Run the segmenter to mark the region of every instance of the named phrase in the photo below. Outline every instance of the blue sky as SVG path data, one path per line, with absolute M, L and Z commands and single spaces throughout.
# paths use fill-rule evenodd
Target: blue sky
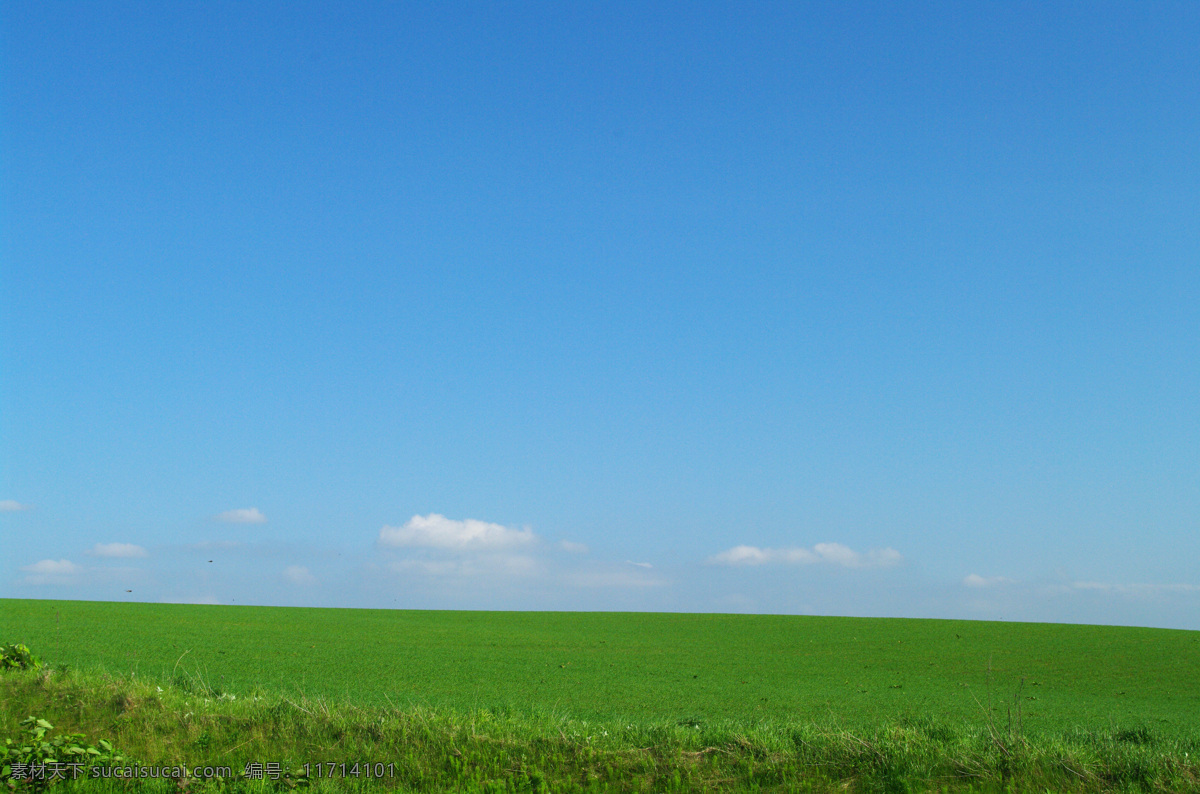
M 670 3 L 420 4 L 17 2 L 0 10 L 0 258 L 0 596 L 418 608 L 733 611 L 1070 621 L 1200 628 L 1200 5 L 1189 3 Z

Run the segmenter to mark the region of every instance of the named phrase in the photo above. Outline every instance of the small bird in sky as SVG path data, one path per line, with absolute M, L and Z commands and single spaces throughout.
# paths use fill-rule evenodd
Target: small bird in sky
M 129 593 L 133 592 L 131 591 L 133 590 L 127 590 L 124 592 Z

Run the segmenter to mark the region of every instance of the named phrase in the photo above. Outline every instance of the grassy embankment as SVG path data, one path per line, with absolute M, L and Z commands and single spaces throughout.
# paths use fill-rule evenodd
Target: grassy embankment
M 1200 649 L 1195 632 L 1047 625 L 756 616 L 394 612 L 0 601 L 0 639 L 26 641 L 63 672 L 6 674 L 0 681 L 0 736 L 13 736 L 20 718 L 37 713 L 63 730 L 110 738 L 126 755 L 145 764 L 222 765 L 241 771 L 247 762 L 277 762 L 297 772 L 307 761 L 316 788 L 621 790 L 762 789 L 865 790 L 1200 790 L 1200 711 L 1194 686 Z M 315 780 L 316 762 L 390 762 L 392 777 Z

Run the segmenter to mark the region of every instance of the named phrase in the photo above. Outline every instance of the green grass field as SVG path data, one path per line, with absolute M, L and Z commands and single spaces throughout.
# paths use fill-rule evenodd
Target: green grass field
M 895 740 L 903 753 L 934 737 L 984 764 L 985 755 L 1000 765 L 986 773 L 962 772 L 963 786 L 1006 780 L 1004 741 L 1038 737 L 1070 755 L 1070 736 L 1117 741 L 1124 736 L 1164 764 L 1172 788 L 1191 780 L 1190 749 L 1200 747 L 1200 632 L 1112 627 L 921 620 L 691 614 L 422 612 L 0 600 L 0 642 L 25 642 L 53 667 L 67 666 L 80 673 L 47 701 L 59 719 L 75 720 L 62 703 L 84 704 L 83 682 L 124 692 L 122 703 L 152 700 L 199 712 L 198 692 L 206 709 L 239 706 L 244 734 L 254 722 L 253 697 L 297 705 L 292 717 L 323 709 L 327 719 L 358 719 L 357 714 L 414 715 L 445 722 L 448 737 L 470 720 L 471 730 L 455 747 L 471 746 L 479 715 L 489 715 L 500 733 L 584 738 L 619 753 L 654 745 L 657 736 L 679 756 L 760 743 L 760 766 L 799 742 L 810 748 L 832 736 L 877 743 Z M 30 678 L 20 688 L 6 690 L 3 727 L 8 731 L 41 696 Z M 173 758 L 210 749 L 190 744 L 195 730 L 185 725 L 172 746 Z M 408 780 L 414 788 L 465 787 L 466 779 L 434 777 Z M 105 694 L 92 708 L 114 713 L 114 731 L 132 719 Z M 756 780 L 751 774 L 730 787 L 753 787 L 773 780 L 785 791 L 800 777 Z M 856 762 L 843 760 L 821 772 L 843 781 Z M 1080 790 L 1104 789 L 1103 777 L 1080 775 Z M 616 789 L 639 789 L 629 778 L 611 779 Z M 233 747 L 237 730 L 211 747 Z M 724 788 L 720 778 L 704 778 L 706 787 Z M 292 758 L 313 750 L 287 745 Z M 1128 780 L 1157 780 L 1139 772 Z
M 1200 632 L 1071 625 L 785 616 L 637 613 L 508 613 L 322 609 L 0 600 L 0 632 L 25 642 L 61 665 L 170 680 L 173 671 L 202 675 L 209 684 L 236 694 L 258 687 L 343 700 L 369 706 L 416 704 L 470 708 L 504 707 L 558 711 L 584 718 L 643 719 L 842 719 L 849 725 L 869 724 L 907 710 L 937 713 L 948 719 L 976 720 L 987 697 L 989 663 L 993 701 L 1012 696 L 1024 677 L 1023 716 L 1029 726 L 1057 728 L 1083 724 L 1148 723 L 1166 730 L 1195 727 L 1200 713 Z

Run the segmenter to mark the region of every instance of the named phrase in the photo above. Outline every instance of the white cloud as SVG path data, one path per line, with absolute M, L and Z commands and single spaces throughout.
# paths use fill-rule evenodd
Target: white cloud
M 847 567 L 861 567 L 865 562 L 858 553 L 843 545 L 835 543 L 819 543 L 813 547 L 818 556 L 826 561 Z
M 20 568 L 28 574 L 22 581 L 26 584 L 38 585 L 55 584 L 68 584 L 75 581 L 76 576 L 82 572 L 82 568 L 67 560 L 54 560 L 47 559 Z
M 424 517 L 417 515 L 400 527 L 383 526 L 379 534 L 379 543 L 386 546 L 401 547 L 415 547 L 459 551 L 470 551 L 503 549 L 531 544 L 535 539 L 535 535 L 529 527 L 519 530 L 473 519 L 453 520 L 439 514 L 433 513 Z
M 22 504 L 14 500 L 0 500 L 0 512 L 14 512 L 32 509 L 31 505 Z
M 902 555 L 893 548 L 873 549 L 863 554 L 837 543 L 818 543 L 810 549 L 797 547 L 774 549 L 740 545 L 710 557 L 709 563 L 733 566 L 748 566 L 777 563 L 790 564 L 806 564 L 825 563 L 851 568 L 879 568 L 895 566 L 903 561 Z
M 317 580 L 305 566 L 292 565 L 287 567 L 284 572 L 284 577 L 290 582 L 296 585 L 303 586 L 308 586 L 316 584 Z
M 46 559 L 31 565 L 21 567 L 21 570 L 34 574 L 51 575 L 71 575 L 77 573 L 81 570 L 80 567 L 69 561 L 64 559 L 55 561 L 55 560 Z
M 803 548 L 763 549 L 751 546 L 741 545 L 720 553 L 709 559 L 711 563 L 731 565 L 756 565 L 768 563 L 800 563 L 807 564 L 821 561 L 821 557 L 814 552 Z
M 645 562 L 635 562 L 631 560 L 626 560 L 627 564 L 635 566 L 646 569 L 650 569 L 654 566 L 652 564 Z
M 149 556 L 147 551 L 142 547 L 134 544 L 122 543 L 112 543 L 108 544 L 97 544 L 90 550 L 87 553 L 92 556 L 115 558 L 143 558 Z
M 570 553 L 577 554 L 585 554 L 589 552 L 589 548 L 586 544 L 574 542 L 566 540 L 561 540 L 558 544 L 559 548 Z
M 769 561 L 769 554 L 772 550 L 764 550 L 756 547 L 740 545 L 720 553 L 710 558 L 710 563 L 730 565 L 758 565 Z
M 267 522 L 267 517 L 255 507 L 230 510 L 221 513 L 216 516 L 216 520 L 229 523 L 238 523 L 259 524 Z
M 976 588 L 983 588 L 1012 583 L 1011 579 L 999 576 L 993 577 L 984 577 L 973 573 L 966 576 L 961 583 L 965 586 Z

